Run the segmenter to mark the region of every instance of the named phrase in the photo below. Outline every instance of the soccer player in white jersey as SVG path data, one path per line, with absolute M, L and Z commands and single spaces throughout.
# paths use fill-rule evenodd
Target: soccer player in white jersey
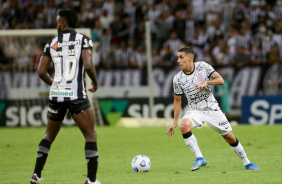
M 185 143 L 196 156 L 196 163 L 192 166 L 191 171 L 194 171 L 207 164 L 207 162 L 203 156 L 197 143 L 196 137 L 192 134 L 191 130 L 194 128 L 201 128 L 204 122 L 221 135 L 227 143 L 229 143 L 232 148 L 242 161 L 245 166 L 245 169 L 255 170 L 259 170 L 259 167 L 249 161 L 242 145 L 234 135 L 231 127 L 226 117 L 219 107 L 217 102 L 212 93 L 211 85 L 223 85 L 224 82 L 222 78 L 208 63 L 201 61 L 194 63 L 194 52 L 192 48 L 188 47 L 184 47 L 178 51 L 178 61 L 181 71 L 175 75 L 173 80 L 174 96 L 174 123 L 169 128 L 166 135 L 172 136 L 177 125 L 181 107 L 181 96 L 185 95 L 188 101 L 188 108 L 186 113 L 182 118 L 180 127 Z
M 66 112 L 69 111 L 72 117 L 78 126 L 85 139 L 85 155 L 87 162 L 87 179 L 84 184 L 101 184 L 96 178 L 98 163 L 97 136 L 94 127 L 94 112 L 88 99 L 86 91 L 85 80 L 85 71 L 92 81 L 92 87 L 88 90 L 91 92 L 95 92 L 98 88 L 95 68 L 92 61 L 92 49 L 93 43 L 88 37 L 75 31 L 78 18 L 77 14 L 70 10 L 60 10 L 56 19 L 57 25 L 58 35 L 52 40 L 50 44 L 46 44 L 40 62 L 38 69 L 38 75 L 43 81 L 51 86 L 49 96 L 49 106 L 47 116 L 48 120 L 46 132 L 44 137 L 39 144 L 37 153 L 37 157 L 34 172 L 30 180 L 30 184 L 38 184 L 41 180 L 41 172 L 45 164 L 52 143 L 55 139 L 59 131 Z M 55 70 L 55 74 L 54 79 L 49 76 L 47 70 L 51 62 L 53 62 Z

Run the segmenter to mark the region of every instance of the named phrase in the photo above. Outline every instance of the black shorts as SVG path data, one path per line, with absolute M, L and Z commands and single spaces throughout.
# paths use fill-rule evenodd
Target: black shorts
M 48 109 L 47 118 L 54 121 L 63 121 L 64 118 L 67 112 L 67 110 L 69 111 L 71 115 L 74 115 L 79 113 L 91 107 L 91 105 L 88 99 L 77 99 L 79 100 L 75 100 L 62 102 L 53 101 L 49 100 L 49 105 Z

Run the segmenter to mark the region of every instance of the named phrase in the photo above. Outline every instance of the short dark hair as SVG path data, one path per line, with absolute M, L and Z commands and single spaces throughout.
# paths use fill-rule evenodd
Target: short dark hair
M 68 24 L 68 26 L 72 28 L 76 28 L 77 24 L 78 18 L 77 14 L 73 11 L 68 9 L 63 9 L 65 10 L 59 10 L 58 15 L 65 18 Z
M 186 54 L 190 54 L 195 55 L 195 54 L 192 48 L 190 47 L 186 47 L 179 49 L 178 52 L 185 52 Z

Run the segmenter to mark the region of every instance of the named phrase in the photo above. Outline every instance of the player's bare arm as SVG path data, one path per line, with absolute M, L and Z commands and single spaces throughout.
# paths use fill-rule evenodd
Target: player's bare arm
M 171 136 L 174 134 L 174 130 L 176 126 L 177 128 L 178 119 L 180 114 L 181 104 L 181 97 L 183 96 L 179 95 L 174 95 L 174 122 L 169 128 L 167 132 L 168 137 L 169 136 Z
M 50 65 L 51 61 L 51 58 L 46 56 L 41 56 L 39 65 L 38 66 L 38 70 L 37 72 L 39 77 L 46 83 L 51 86 L 53 82 L 53 80 L 48 73 L 47 70 Z
M 216 72 L 213 72 L 211 76 L 210 75 L 211 80 L 204 80 L 197 86 L 195 90 L 204 88 L 208 89 L 207 85 L 222 85 L 224 84 L 224 80 L 223 79 L 219 73 L 215 71 Z
M 92 93 L 96 91 L 98 88 L 98 84 L 97 80 L 95 67 L 92 61 L 92 54 L 90 50 L 86 49 L 85 48 L 82 52 L 82 58 L 84 67 L 87 74 L 90 78 L 92 82 L 92 89 L 91 87 L 88 91 L 92 92 Z

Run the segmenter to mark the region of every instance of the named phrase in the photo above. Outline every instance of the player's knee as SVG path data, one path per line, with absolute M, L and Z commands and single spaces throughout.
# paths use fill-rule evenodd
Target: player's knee
M 180 127 L 182 134 L 184 134 L 192 130 L 192 124 L 190 120 L 182 120 L 181 123 Z
M 231 132 L 226 135 L 222 137 L 225 139 L 226 143 L 227 141 L 229 144 L 233 144 L 236 143 L 237 139 L 236 138 L 233 134 L 232 132 Z

